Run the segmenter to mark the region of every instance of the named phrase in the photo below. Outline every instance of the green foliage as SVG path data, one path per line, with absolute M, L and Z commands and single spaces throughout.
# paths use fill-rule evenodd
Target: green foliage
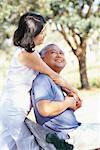
M 95 26 L 94 22 L 96 21 L 97 22 L 99 27 L 100 27 L 99 20 L 100 22 L 99 16 L 95 17 L 96 12 L 93 12 L 91 8 L 91 11 L 88 17 L 86 17 L 87 12 L 88 10 L 84 7 L 88 6 L 86 7 L 91 7 L 90 5 L 92 4 L 93 6 L 93 0 L 85 1 L 87 0 L 81 1 L 84 3 L 80 3 L 76 0 L 62 0 L 64 1 L 60 0 L 55 0 L 50 2 L 52 3 L 50 4 L 51 8 L 50 8 L 52 11 L 52 15 L 53 21 L 54 19 L 56 23 L 64 24 L 66 27 L 70 26 L 76 28 L 78 28 L 80 32 L 80 33 L 85 32 L 89 33 L 90 29 L 95 27 Z
M 93 78 L 95 79 L 90 79 L 90 86 L 93 87 L 100 88 L 100 78 Z
M 12 0 L 0 0 L 0 12 L 1 10 L 0 15 L 0 38 L 1 36 L 0 41 L 0 46 L 2 49 L 2 45 L 5 39 L 11 37 L 14 30 L 14 28 L 17 23 L 20 16 L 25 12 L 30 11 L 28 10 L 33 11 L 37 11 L 39 10 L 39 6 L 38 1 L 33 0 L 27 1 L 29 0 L 14 0 L 16 1 Z
M 41 13 L 48 19 L 52 19 L 56 24 L 63 24 L 65 28 L 72 27 L 73 27 L 79 30 L 80 35 L 83 36 L 85 31 L 86 32 L 88 33 L 92 30 L 90 29 L 95 29 L 93 30 L 100 28 L 100 20 L 98 16 L 100 14 L 98 10 L 94 12 L 92 10 L 91 12 L 89 16 L 90 17 L 85 18 L 83 11 L 86 13 L 87 9 L 85 8 L 91 5 L 92 4 L 93 6 L 93 0 L 84 0 L 80 1 L 74 0 L 41 0 L 18 0 L 0 0 L 0 11 L 1 9 L 0 18 L 0 34 L 2 37 L 0 41 L 0 46 L 5 38 L 10 36 L 8 32 L 7 33 L 7 29 L 14 25 L 16 25 L 21 14 L 22 15 L 24 12 L 29 11 L 33 11 Z

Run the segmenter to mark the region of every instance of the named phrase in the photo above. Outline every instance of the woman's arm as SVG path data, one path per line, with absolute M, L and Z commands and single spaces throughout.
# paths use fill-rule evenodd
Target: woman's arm
M 46 74 L 52 78 L 55 83 L 66 89 L 66 88 L 74 92 L 75 94 L 77 90 L 74 88 L 69 84 L 62 78 L 59 76 L 59 74 L 54 71 L 42 60 L 40 56 L 36 51 L 33 53 L 29 53 L 25 51 L 23 51 L 23 52 L 19 54 L 19 59 L 22 64 L 32 69 L 42 73 Z

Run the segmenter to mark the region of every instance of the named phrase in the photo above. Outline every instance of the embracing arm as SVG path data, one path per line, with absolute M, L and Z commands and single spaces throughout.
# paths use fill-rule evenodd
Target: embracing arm
M 44 62 L 36 51 L 33 52 L 35 53 L 30 53 L 23 51 L 23 52 L 19 54 L 19 59 L 21 63 L 30 68 L 39 72 L 46 74 L 50 77 L 51 77 L 54 82 L 62 87 L 66 89 L 66 88 L 74 92 L 75 93 L 77 93 L 77 90 L 74 88 L 62 78 L 54 71 Z
M 66 96 L 64 101 L 54 101 L 46 100 L 42 100 L 36 103 L 36 106 L 38 110 L 41 115 L 46 117 L 49 116 L 54 116 L 58 115 L 63 112 L 68 108 L 70 108 L 74 109 L 76 107 L 76 103 L 74 99 L 71 97 Z

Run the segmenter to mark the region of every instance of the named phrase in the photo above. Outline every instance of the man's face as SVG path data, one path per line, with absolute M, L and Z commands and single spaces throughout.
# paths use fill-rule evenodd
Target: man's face
M 49 64 L 47 65 L 51 67 L 49 68 L 51 68 L 58 73 L 60 73 L 61 70 L 65 67 L 66 63 L 63 51 L 58 47 L 56 46 L 52 46 L 52 47 L 48 49 L 49 50 L 45 53 L 45 57 L 42 59 L 44 60 L 46 64 Z

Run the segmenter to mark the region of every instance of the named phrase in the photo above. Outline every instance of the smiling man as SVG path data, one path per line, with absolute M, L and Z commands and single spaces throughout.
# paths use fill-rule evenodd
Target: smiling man
M 80 150 L 88 148 L 90 149 L 93 148 L 98 148 L 99 145 L 100 147 L 100 142 L 98 145 L 98 130 L 97 126 L 91 126 L 91 132 L 90 129 L 83 125 L 83 130 L 81 123 L 78 122 L 74 114 L 74 111 L 80 107 L 81 107 L 81 101 L 77 98 L 75 99 L 74 97 L 64 96 L 64 94 L 61 88 L 53 82 L 53 81 L 49 76 L 40 73 L 36 78 L 33 83 L 32 88 L 32 92 L 34 95 L 32 94 L 32 101 L 34 109 L 34 111 L 37 123 L 38 123 L 44 127 L 44 128 L 48 128 L 56 132 L 59 137 L 66 140 L 68 137 L 68 133 L 72 139 L 73 138 L 75 148 Z M 65 57 L 63 52 L 57 45 L 53 44 L 49 44 L 42 50 L 40 54 L 42 58 L 48 66 L 52 68 L 55 72 L 60 73 L 65 66 L 66 64 Z M 87 139 L 84 133 L 88 134 L 90 139 Z M 89 135 L 91 134 L 94 129 L 95 135 L 91 136 Z M 93 140 L 96 139 L 97 145 L 94 145 Z M 92 141 L 88 144 L 87 141 Z M 82 140 L 79 139 L 82 138 Z M 100 127 L 99 130 L 100 132 Z M 79 147 L 82 146 L 81 148 Z
M 40 73 L 36 78 L 34 82 L 33 83 L 32 89 L 32 93 L 34 93 L 33 102 L 36 119 L 36 120 L 39 124 L 51 129 L 58 133 L 58 135 L 62 138 L 66 139 L 67 135 L 65 132 L 65 130 L 67 131 L 74 128 L 76 128 L 81 124 L 76 120 L 73 109 L 74 110 L 78 109 L 77 108 L 75 99 L 73 97 L 65 96 L 64 95 L 64 94 L 60 87 L 54 83 L 52 79 L 48 76 Z M 63 68 L 64 68 L 66 64 L 65 57 L 63 52 L 57 45 L 53 44 L 49 44 L 42 50 L 40 54 L 42 58 L 55 72 L 60 73 Z M 81 106 L 81 102 L 79 102 L 80 107 Z M 63 132 L 64 130 L 64 134 Z
M 63 51 L 57 46 L 53 44 L 49 44 L 51 45 L 48 45 L 42 50 L 40 54 L 43 60 L 54 70 L 58 73 L 60 73 L 61 70 L 65 67 L 66 63 Z

